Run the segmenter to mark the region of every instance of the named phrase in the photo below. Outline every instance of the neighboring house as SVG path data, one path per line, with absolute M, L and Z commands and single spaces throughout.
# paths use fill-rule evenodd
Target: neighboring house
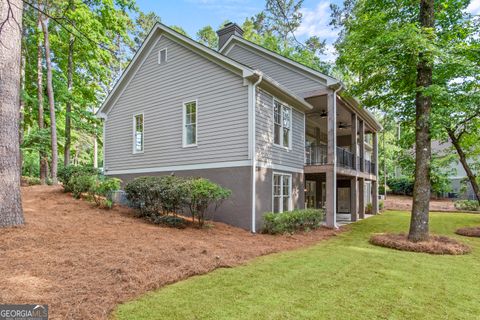
M 477 200 L 477 199 L 472 186 L 462 165 L 459 160 L 459 157 L 450 140 L 443 141 L 433 140 L 431 146 L 432 154 L 438 157 L 447 157 L 450 159 L 454 156 L 454 160 L 446 161 L 448 164 L 441 168 L 442 172 L 446 174 L 449 181 L 449 191 L 434 195 L 437 197 L 460 199 Z M 395 167 L 394 177 L 399 178 L 404 177 L 400 166 Z M 398 140 L 400 140 L 401 133 L 399 125 L 397 131 Z M 470 159 L 469 163 L 474 164 L 480 160 L 478 158 L 475 160 Z
M 98 115 L 104 119 L 104 170 L 106 175 L 118 177 L 125 181 L 144 175 L 158 175 L 199 176 L 204 177 L 232 190 L 232 195 L 219 209 L 214 219 L 254 231 L 261 230 L 263 213 L 271 211 L 278 212 L 307 207 L 326 208 L 326 224 L 330 227 L 337 227 L 337 214 L 346 213 L 350 220 L 364 217 L 365 199 L 365 185 L 369 182 L 374 211 L 378 211 L 377 162 L 377 131 L 381 130 L 379 123 L 353 99 L 339 96 L 343 89 L 340 81 L 267 50 L 242 38 L 243 31 L 235 24 L 228 24 L 218 32 L 220 49 L 216 51 L 202 45 L 159 23 L 153 29 L 99 110 Z M 370 144 L 364 143 L 370 135 Z

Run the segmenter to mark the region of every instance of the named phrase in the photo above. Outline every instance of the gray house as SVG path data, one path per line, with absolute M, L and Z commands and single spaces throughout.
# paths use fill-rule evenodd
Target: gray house
M 159 23 L 154 27 L 133 59 L 100 108 L 98 114 L 104 121 L 104 170 L 106 175 L 118 177 L 125 181 L 144 175 L 164 175 L 174 173 L 179 176 L 202 176 L 232 190 L 232 197 L 218 209 L 215 219 L 256 232 L 261 229 L 263 212 L 280 212 L 304 207 L 325 208 L 327 213 L 326 225 L 336 228 L 339 217 L 354 220 L 365 217 L 365 199 L 371 199 L 374 211 L 378 211 L 377 165 L 377 132 L 382 128 L 372 115 L 360 107 L 355 100 L 341 95 L 343 88 L 340 81 L 263 48 L 242 38 L 243 30 L 235 24 L 229 24 L 219 31 L 219 51 L 206 47 Z

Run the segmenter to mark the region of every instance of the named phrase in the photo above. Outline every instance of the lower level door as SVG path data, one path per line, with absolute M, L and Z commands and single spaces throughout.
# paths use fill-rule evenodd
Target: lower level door
M 348 187 L 341 187 L 337 189 L 337 212 L 340 213 L 350 213 L 350 188 Z
M 305 191 L 305 208 L 315 208 L 316 206 L 316 181 L 311 181 L 307 180 L 306 182 Z

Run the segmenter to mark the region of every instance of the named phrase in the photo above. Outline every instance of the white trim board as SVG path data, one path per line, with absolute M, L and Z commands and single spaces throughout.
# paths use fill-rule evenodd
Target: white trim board
M 251 167 L 253 161 L 249 160 L 241 160 L 237 161 L 221 162 L 200 164 L 182 165 L 175 166 L 155 167 L 145 168 L 131 169 L 109 170 L 105 170 L 105 175 L 135 174 L 142 173 L 165 172 L 177 171 L 194 170 L 210 169 L 221 168 L 244 167 Z M 300 173 L 304 173 L 304 169 L 295 168 L 288 166 L 258 161 L 257 160 L 256 165 L 257 168 L 265 168 L 269 169 L 282 171 L 287 172 Z
M 251 166 L 251 160 L 241 160 L 239 161 L 222 162 L 199 164 L 183 165 L 173 166 L 157 167 L 145 168 L 131 169 L 109 170 L 105 170 L 105 175 L 133 174 L 142 173 L 164 172 L 177 171 L 193 170 L 210 169 L 220 168 L 243 167 L 247 167 Z

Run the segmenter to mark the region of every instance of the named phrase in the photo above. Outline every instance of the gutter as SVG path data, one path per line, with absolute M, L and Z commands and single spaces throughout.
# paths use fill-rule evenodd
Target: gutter
M 252 117 L 252 155 L 251 153 L 252 161 L 252 209 L 251 213 L 252 221 L 251 232 L 256 234 L 256 89 L 257 85 L 261 82 L 263 78 L 263 73 L 256 71 L 254 73 L 258 78 L 256 82 L 252 84 L 252 95 L 251 99 Z

